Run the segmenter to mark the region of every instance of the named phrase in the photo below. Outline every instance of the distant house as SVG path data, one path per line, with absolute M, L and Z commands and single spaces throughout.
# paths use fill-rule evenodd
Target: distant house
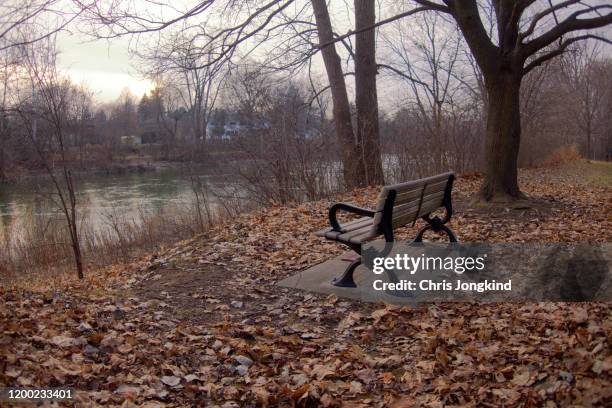
M 206 135 L 207 139 L 211 139 L 215 136 L 215 132 L 219 126 L 217 123 L 213 122 L 208 122 L 206 126 Z
M 251 131 L 258 131 L 265 130 L 270 128 L 270 123 L 264 120 L 258 121 L 254 123 L 247 121 L 237 115 L 228 121 L 222 126 L 223 130 L 218 137 L 222 140 L 228 141 L 231 140 L 237 136 L 245 133 Z M 212 125 L 216 127 L 220 125 Z
M 128 146 L 132 147 L 134 146 L 138 146 L 142 144 L 142 137 L 138 135 L 125 135 L 120 137 L 120 142 L 122 146 Z
M 212 140 L 217 140 L 228 141 L 235 140 L 238 136 L 251 137 L 258 135 L 263 131 L 271 129 L 271 123 L 266 119 L 249 119 L 237 114 L 229 114 L 223 118 L 223 122 L 212 120 L 207 123 L 207 139 Z M 311 139 L 316 135 L 309 131 L 305 131 L 299 135 L 305 139 Z
M 224 131 L 220 138 L 223 140 L 230 140 L 239 134 L 239 133 L 248 128 L 249 127 L 245 124 L 238 121 L 228 121 L 224 126 Z
M 314 132 L 310 130 L 305 130 L 307 131 L 299 132 L 298 131 L 298 136 L 301 138 L 305 140 L 309 140 L 313 139 L 316 135 L 315 132 Z

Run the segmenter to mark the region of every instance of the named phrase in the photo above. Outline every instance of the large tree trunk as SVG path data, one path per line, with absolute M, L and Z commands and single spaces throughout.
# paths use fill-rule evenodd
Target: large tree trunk
M 488 101 L 485 140 L 485 147 L 486 173 L 485 180 L 481 188 L 481 194 L 486 201 L 507 201 L 522 197 L 517 180 L 517 165 L 521 132 L 519 94 L 520 96 L 521 76 L 509 73 L 492 74 L 486 81 L 487 96 Z
M 365 170 L 355 138 L 353 131 L 349 101 L 340 58 L 333 43 L 333 33 L 326 0 L 311 0 L 317 26 L 319 40 L 320 44 L 328 44 L 321 51 L 330 86 L 332 97 L 334 123 L 342 160 L 345 186 L 349 189 L 362 185 L 365 178 Z
M 355 68 L 355 76 L 356 94 L 355 98 L 357 113 L 357 139 L 365 169 L 365 177 L 361 182 L 365 185 L 384 184 L 384 178 L 381 159 L 377 92 L 376 81 L 377 69 L 375 53 L 375 29 L 356 33 Z M 375 25 L 375 2 L 371 0 L 354 0 L 356 31 Z

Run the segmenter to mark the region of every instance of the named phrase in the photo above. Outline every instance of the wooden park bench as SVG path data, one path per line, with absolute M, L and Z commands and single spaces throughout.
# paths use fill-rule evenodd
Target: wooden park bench
M 340 242 L 348 246 L 360 255 L 347 268 L 341 277 L 334 279 L 333 285 L 343 287 L 356 287 L 353 278 L 353 272 L 361 263 L 361 244 L 383 235 L 386 242 L 394 242 L 394 229 L 405 226 L 411 222 L 413 227 L 417 219 L 421 218 L 427 222 L 426 226 L 419 230 L 413 242 L 422 242 L 423 235 L 428 229 L 437 232 L 445 232 L 451 242 L 457 242 L 457 238 L 451 229 L 445 225 L 450 219 L 452 215 L 452 203 L 451 196 L 454 174 L 450 172 L 430 177 L 399 184 L 384 186 L 380 192 L 375 210 L 364 209 L 347 203 L 336 203 L 329 210 L 329 220 L 331 227 L 314 233 L 329 240 Z M 343 211 L 363 217 L 341 224 L 337 221 L 337 216 L 338 211 Z M 446 214 L 442 219 L 437 216 L 431 217 L 431 213 L 440 208 L 445 208 Z

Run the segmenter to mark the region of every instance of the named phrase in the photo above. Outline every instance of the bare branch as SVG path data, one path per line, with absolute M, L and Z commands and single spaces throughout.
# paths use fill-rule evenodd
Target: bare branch
M 447 13 L 451 12 L 448 8 L 426 0 L 425 3 L 431 3 L 431 5 L 420 7 L 407 11 L 379 21 L 372 25 L 356 30 L 350 30 L 345 34 L 337 36 L 333 40 L 317 45 L 316 48 L 321 49 L 359 33 L 371 30 L 373 29 L 392 22 L 415 14 L 424 11 L 441 11 Z M 437 7 L 433 7 L 434 4 Z M 418 3 L 422 2 L 419 0 Z
M 83 10 L 74 13 L 58 7 L 53 7 L 59 3 L 57 0 L 34 0 L 26 2 L 0 2 L 0 14 L 2 14 L 2 21 L 0 21 L 0 39 L 3 43 L 0 47 L 0 51 L 32 44 L 50 38 L 59 32 L 67 28 L 76 18 L 80 16 Z M 28 25 L 28 33 L 23 33 L 21 28 Z M 56 21 L 51 21 L 54 16 Z
M 433 1 L 425 0 L 412 0 L 416 3 L 429 8 L 432 10 L 446 13 L 450 13 L 450 10 L 446 5 L 437 3 Z
M 519 41 L 521 41 L 532 34 L 533 34 L 538 22 L 543 18 L 556 11 L 569 6 L 580 2 L 582 0 L 567 0 L 550 7 L 534 15 L 529 26 L 526 31 L 519 34 Z
M 309 102 L 305 105 L 311 106 L 314 101 L 319 99 L 320 95 L 331 88 L 331 87 L 332 86 L 328 85 L 324 87 L 317 91 L 316 92 L 313 86 L 313 89 L 314 93 L 311 98 Z M 354 76 L 356 74 L 355 73 L 351 71 L 343 74 L 344 77 L 350 76 Z M 311 81 L 311 85 L 313 85 L 312 83 Z
M 453 16 L 457 22 L 474 57 L 483 71 L 489 71 L 497 60 L 497 54 L 498 48 L 492 42 L 484 26 L 480 17 L 476 0 L 446 0 Z
M 601 10 L 612 10 L 612 5 L 601 5 L 597 6 L 593 6 L 582 9 L 575 12 L 545 33 L 523 45 L 521 51 L 524 59 L 543 49 L 570 32 L 575 31 L 599 28 L 612 23 L 612 12 L 596 17 L 581 19 L 579 17 L 588 13 L 598 12 Z
M 377 67 L 381 68 L 386 69 L 401 77 L 410 81 L 426 87 L 428 87 L 428 84 L 406 73 L 399 69 L 389 65 L 385 64 L 377 64 Z
M 112 38 L 121 36 L 127 34 L 138 34 L 161 31 L 179 22 L 204 13 L 216 0 L 206 0 L 201 2 L 196 6 L 183 13 L 181 13 L 176 17 L 166 21 L 160 20 L 154 20 L 146 18 L 141 14 L 131 13 L 115 10 L 116 4 L 112 4 L 113 9 L 106 13 L 100 10 L 100 2 L 96 0 L 85 1 L 81 0 L 73 0 L 80 8 L 105 26 L 110 27 L 112 31 L 107 35 L 96 34 L 102 38 Z M 126 21 L 131 22 L 135 22 L 140 28 L 132 28 L 128 27 Z M 120 32 L 114 31 L 119 27 Z
M 568 46 L 576 42 L 589 39 L 593 39 L 611 44 L 612 44 L 612 40 L 597 35 L 591 34 L 587 34 L 579 36 L 574 37 L 564 40 L 556 49 L 546 53 L 537 58 L 532 61 L 524 68 L 523 73 L 526 74 L 535 68 L 541 65 L 555 57 L 563 54 L 567 50 Z

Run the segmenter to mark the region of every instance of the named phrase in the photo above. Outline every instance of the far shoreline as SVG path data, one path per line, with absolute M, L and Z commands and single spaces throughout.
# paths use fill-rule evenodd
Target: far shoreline
M 73 170 L 73 174 L 78 177 L 95 177 L 114 176 L 134 174 L 154 173 L 160 171 L 185 169 L 190 167 L 194 168 L 214 168 L 217 166 L 213 163 L 199 162 L 192 163 L 183 161 L 136 161 L 128 163 L 113 163 L 108 166 L 98 166 L 87 168 Z M 6 178 L 0 178 L 0 186 L 13 186 L 25 182 L 31 182 L 39 180 L 46 180 L 49 176 L 45 169 L 38 170 L 31 170 L 18 174 L 11 174 Z

